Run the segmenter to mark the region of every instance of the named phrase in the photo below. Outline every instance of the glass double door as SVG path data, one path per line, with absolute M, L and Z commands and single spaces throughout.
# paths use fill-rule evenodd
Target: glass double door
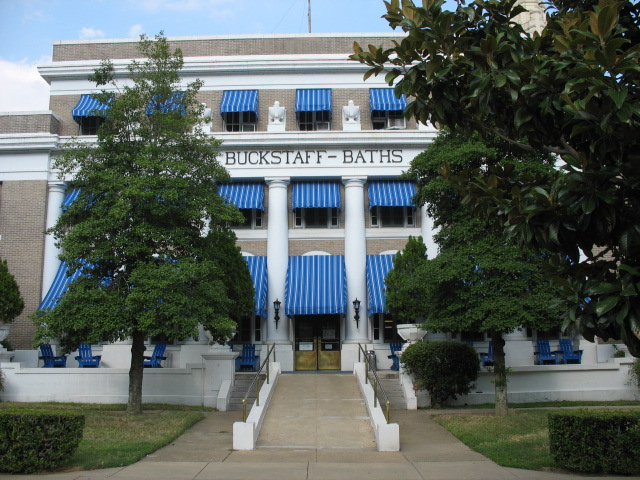
M 295 316 L 295 370 L 340 370 L 341 366 L 340 347 L 340 315 L 309 315 L 309 316 Z

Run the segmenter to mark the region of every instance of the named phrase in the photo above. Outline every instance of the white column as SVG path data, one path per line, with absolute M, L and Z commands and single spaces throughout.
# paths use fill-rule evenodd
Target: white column
M 436 233 L 437 233 L 438 229 L 434 228 L 434 223 L 432 218 L 427 215 L 426 209 L 428 208 L 424 205 L 420 207 L 421 223 L 421 234 L 423 241 L 427 248 L 427 255 L 428 259 L 432 259 L 436 257 L 438 253 L 438 247 L 433 238 Z
M 268 196 L 267 260 L 268 278 L 268 315 L 266 323 L 266 343 L 290 343 L 289 330 L 289 322 L 285 314 L 285 285 L 289 254 L 288 245 L 288 201 L 287 190 L 289 182 L 289 178 L 264 178 L 269 189 Z M 281 302 L 280 319 L 276 328 L 274 318 L 274 309 L 273 302 L 277 299 Z
M 55 278 L 60 262 L 58 256 L 61 252 L 60 248 L 56 247 L 53 234 L 48 234 L 45 236 L 42 281 L 42 299 L 46 295 Z M 55 225 L 62 212 L 61 205 L 65 197 L 66 185 L 60 181 L 55 183 L 49 183 L 48 188 L 46 225 L 47 230 Z
M 341 178 L 345 187 L 345 262 L 348 298 L 347 305 L 347 313 L 345 323 L 345 339 L 347 343 L 367 342 L 369 338 L 367 309 L 368 309 L 366 281 L 366 240 L 364 202 L 364 186 L 367 177 L 357 176 L 346 176 Z M 359 323 L 358 329 L 354 318 L 355 312 L 352 303 L 356 298 L 360 300 Z

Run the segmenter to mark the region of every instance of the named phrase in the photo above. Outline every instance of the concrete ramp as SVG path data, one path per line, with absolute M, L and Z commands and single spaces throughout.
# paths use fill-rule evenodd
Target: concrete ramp
M 353 374 L 282 374 L 267 412 L 257 443 L 257 448 L 359 449 L 376 450 L 376 444 L 366 408 Z

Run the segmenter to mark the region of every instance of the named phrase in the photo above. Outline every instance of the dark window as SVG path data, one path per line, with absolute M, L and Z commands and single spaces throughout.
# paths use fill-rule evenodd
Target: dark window
M 262 228 L 262 211 L 258 209 L 239 209 L 245 219 L 241 223 L 237 223 L 231 226 L 234 228 L 238 228 L 257 229 Z
M 331 111 L 305 111 L 297 112 L 299 130 L 304 131 L 309 131 L 330 130 L 331 128 L 330 121 L 331 123 Z
M 104 118 L 99 116 L 88 116 L 84 117 L 81 117 L 80 124 L 80 135 L 97 135 L 98 130 L 100 126 L 104 121 Z
M 231 132 L 252 131 L 256 131 L 257 115 L 253 112 L 230 112 L 222 114 L 224 124 L 225 131 Z
M 249 317 L 242 317 L 239 321 L 236 329 L 236 333 L 231 342 L 235 344 L 242 343 L 252 343 L 251 334 L 251 327 L 252 319 Z
M 371 227 L 413 227 L 415 224 L 415 213 L 413 207 L 385 207 L 379 206 L 371 209 Z
M 301 208 L 294 210 L 295 220 L 295 226 L 298 228 L 339 228 L 339 208 Z
M 406 129 L 406 123 L 402 110 L 394 111 L 374 111 L 372 113 L 372 125 L 374 130 L 391 129 Z
M 383 330 L 384 339 L 384 343 L 399 342 L 405 341 L 398 335 L 397 328 L 397 321 L 394 320 L 391 314 L 386 313 L 382 314 Z

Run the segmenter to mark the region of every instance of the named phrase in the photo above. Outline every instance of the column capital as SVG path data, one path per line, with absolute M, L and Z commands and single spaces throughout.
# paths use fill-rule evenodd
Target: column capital
M 280 187 L 284 186 L 285 187 L 289 185 L 290 181 L 290 177 L 265 177 L 265 179 L 264 180 L 268 187 Z
M 48 184 L 48 188 L 50 192 L 61 193 L 65 193 L 67 188 L 67 184 L 65 182 L 55 181 L 49 181 Z
M 363 187 L 366 182 L 368 177 L 366 176 L 341 176 L 342 182 L 345 186 L 346 187 L 355 186 L 359 187 Z

